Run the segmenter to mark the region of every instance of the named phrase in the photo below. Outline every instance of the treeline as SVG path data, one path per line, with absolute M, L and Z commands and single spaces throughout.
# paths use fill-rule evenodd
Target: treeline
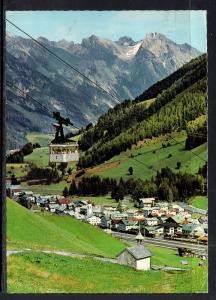
M 196 88 L 179 94 L 173 101 L 164 106 L 156 113 L 152 115 L 146 120 L 141 122 L 137 125 L 122 133 L 111 141 L 98 143 L 85 153 L 80 159 L 78 163 L 78 167 L 83 168 L 99 164 L 107 160 L 125 150 L 131 149 L 132 145 L 137 144 L 138 141 L 148 138 L 156 137 L 162 134 L 169 133 L 178 130 L 186 129 L 187 122 L 195 119 L 199 116 L 206 113 L 207 105 L 206 93 L 202 92 L 202 82 L 199 82 L 201 90 L 198 90 L 198 83 L 196 84 Z
M 158 111 L 161 107 L 165 105 L 173 99 L 180 93 L 190 87 L 195 83 L 206 77 L 206 55 L 196 59 L 185 67 L 182 72 L 175 72 L 171 80 L 165 79 L 162 82 L 168 83 L 162 89 L 159 83 L 155 84 L 153 90 L 158 93 L 155 95 L 156 99 L 154 103 L 147 109 L 143 109 L 143 107 L 135 103 L 143 100 L 142 95 L 134 101 L 127 100 L 111 109 L 104 115 L 100 117 L 97 123 L 94 127 L 90 126 L 86 132 L 82 136 L 79 142 L 80 149 L 84 151 L 90 148 L 94 144 L 98 142 L 105 142 L 119 135 L 123 131 L 124 131 L 147 118 Z M 205 93 L 206 90 L 206 81 L 202 80 L 202 88 Z M 152 98 L 153 95 L 149 95 L 147 99 Z M 190 65 L 190 68 L 187 66 Z
M 172 202 L 178 200 L 185 201 L 191 197 L 198 194 L 202 194 L 206 192 L 206 179 L 201 174 L 195 175 L 179 172 L 175 173 L 167 167 L 158 171 L 155 177 L 150 180 L 144 180 L 138 179 L 138 180 L 131 178 L 125 181 L 121 178 L 119 182 L 111 178 L 101 178 L 98 176 L 84 177 L 77 183 L 73 180 L 68 190 L 64 189 L 63 195 L 93 196 L 106 195 L 111 192 L 112 198 L 118 201 L 123 199 L 125 195 L 131 195 L 134 202 L 138 202 L 140 198 L 147 197 L 157 197 L 161 200 Z M 204 169 L 200 170 L 200 174 Z
M 40 148 L 40 145 L 38 143 L 34 144 L 30 143 L 28 143 L 24 145 L 20 150 L 15 152 L 16 153 L 11 154 L 7 157 L 6 158 L 6 163 L 23 163 L 24 161 L 24 156 L 26 156 L 32 153 L 34 148 Z
M 185 144 L 185 149 L 187 150 L 192 149 L 206 142 L 207 142 L 207 115 L 203 115 L 192 121 L 188 123 L 186 131 L 187 131 L 187 138 Z
M 61 178 L 60 177 L 58 172 L 56 168 L 42 168 L 34 166 L 33 165 L 29 171 L 26 176 L 26 180 L 42 180 L 46 179 L 46 183 L 48 184 L 52 183 L 56 183 L 60 181 Z

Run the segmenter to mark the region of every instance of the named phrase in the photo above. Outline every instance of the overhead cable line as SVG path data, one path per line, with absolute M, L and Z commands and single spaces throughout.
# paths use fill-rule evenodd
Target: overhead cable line
M 53 111 L 52 111 L 42 104 L 37 100 L 28 94 L 17 86 L 13 84 L 7 80 L 6 81 L 6 85 L 7 85 L 12 88 L 17 90 L 20 94 L 22 98 L 26 100 L 26 98 L 29 98 L 34 101 L 39 105 L 40 105 L 43 110 L 50 114 L 50 116 L 53 116 Z M 73 125 L 74 128 L 79 129 L 81 129 L 75 125 Z
M 189 149 L 186 151 L 190 151 L 193 155 L 199 157 L 197 158 L 201 158 L 199 159 L 205 162 L 207 161 L 200 156 L 191 150 Z M 170 134 L 169 136 L 170 138 L 177 142 L 176 138 L 175 140 Z M 179 143 L 185 144 L 185 141 L 181 142 Z
M 110 96 L 117 101 L 117 102 L 122 103 L 122 101 L 102 87 L 97 83 L 92 80 L 72 65 L 65 60 L 60 57 L 47 47 L 43 44 L 34 38 L 29 34 L 16 25 L 12 22 L 6 18 L 6 21 L 31 39 L 39 46 L 44 49 L 50 54 L 56 58 L 57 60 L 61 62 L 66 66 L 76 72 L 82 77 L 89 82 L 102 91 Z

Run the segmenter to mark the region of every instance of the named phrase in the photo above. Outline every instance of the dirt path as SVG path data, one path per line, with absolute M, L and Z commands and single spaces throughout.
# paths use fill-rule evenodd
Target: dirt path
M 25 249 L 21 249 L 17 250 L 7 250 L 7 257 L 14 254 L 27 252 L 29 251 L 40 252 L 48 254 L 54 254 L 71 257 L 86 258 L 92 258 L 106 262 L 117 263 L 117 260 L 115 259 L 104 257 L 90 255 L 84 254 L 74 253 L 62 251 L 54 250 L 43 250 Z

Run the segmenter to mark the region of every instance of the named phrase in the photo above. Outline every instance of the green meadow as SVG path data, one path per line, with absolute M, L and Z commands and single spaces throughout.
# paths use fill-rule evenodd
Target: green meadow
M 207 293 L 207 265 L 200 267 L 198 265 L 198 260 L 190 258 L 187 268 L 192 267 L 192 270 L 178 273 L 174 272 L 170 273 L 162 271 L 156 271 L 152 270 L 146 271 L 137 271 L 129 267 L 101 261 L 91 258 L 74 258 L 57 255 L 32 252 L 25 253 L 9 256 L 7 266 L 7 285 L 9 293 L 109 293 Z M 176 252 L 168 249 L 166 257 L 160 258 L 160 249 L 154 248 L 153 254 L 159 258 L 153 257 L 152 261 L 166 263 L 170 266 L 170 262 L 176 259 Z
M 207 145 L 203 144 L 193 149 L 193 153 L 184 149 L 185 136 L 178 137 L 174 137 L 175 141 L 167 137 L 159 137 L 140 145 L 138 149 L 133 149 L 129 151 L 123 152 L 121 154 L 114 157 L 110 160 L 94 169 L 90 170 L 91 174 L 95 173 L 103 177 L 111 177 L 119 179 L 121 177 L 125 178 L 135 177 L 133 178 L 147 179 L 156 175 L 156 171 L 162 169 L 160 168 L 168 167 L 175 171 L 176 170 L 177 162 L 181 162 L 181 167 L 179 171 L 193 173 L 197 173 L 199 168 L 205 164 L 203 160 L 207 159 Z M 128 172 L 129 167 L 133 167 L 133 175 L 129 175 Z M 162 144 L 169 144 L 166 148 L 163 148 Z
M 198 208 L 206 210 L 208 209 L 208 198 L 205 196 L 194 196 L 196 197 L 192 197 L 189 202 L 192 205 Z
M 21 206 L 14 201 L 7 198 L 7 247 L 10 249 L 21 249 L 25 248 L 36 249 L 62 250 L 70 252 L 82 253 L 94 255 L 99 255 L 109 257 L 114 257 L 125 247 L 123 243 L 99 229 L 89 224 L 79 221 L 72 217 L 60 216 L 48 213 L 34 213 Z

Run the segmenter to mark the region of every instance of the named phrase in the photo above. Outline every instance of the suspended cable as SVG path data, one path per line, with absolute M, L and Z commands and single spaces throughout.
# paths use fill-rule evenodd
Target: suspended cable
M 13 84 L 7 80 L 6 81 L 6 85 L 8 85 L 10 87 L 15 89 L 21 93 L 22 98 L 26 100 L 27 97 L 34 101 L 39 105 L 40 105 L 42 109 L 49 113 L 52 118 L 53 116 L 53 111 L 52 111 L 42 104 L 37 100 L 28 94 L 17 86 Z M 82 129 L 73 124 L 73 127 L 79 130 Z
M 123 102 L 114 95 L 110 93 L 98 84 L 85 75 L 80 71 L 72 65 L 60 57 L 48 48 L 43 44 L 34 38 L 29 34 L 16 25 L 12 22 L 6 18 L 6 21 L 16 28 L 31 39 L 38 45 L 42 48 L 46 50 L 47 52 L 53 56 L 59 61 L 61 62 L 66 66 L 76 72 L 82 77 L 89 82 L 99 89 L 113 98 L 118 102 L 120 103 Z
M 201 158 L 199 159 L 205 162 L 207 161 L 194 152 L 192 150 L 188 149 L 187 151 L 190 151 L 193 155 L 199 157 L 197 158 Z M 173 137 L 169 135 L 170 138 L 177 142 L 177 140 L 173 138 Z M 185 140 L 184 142 L 180 142 L 180 143 L 185 144 Z

